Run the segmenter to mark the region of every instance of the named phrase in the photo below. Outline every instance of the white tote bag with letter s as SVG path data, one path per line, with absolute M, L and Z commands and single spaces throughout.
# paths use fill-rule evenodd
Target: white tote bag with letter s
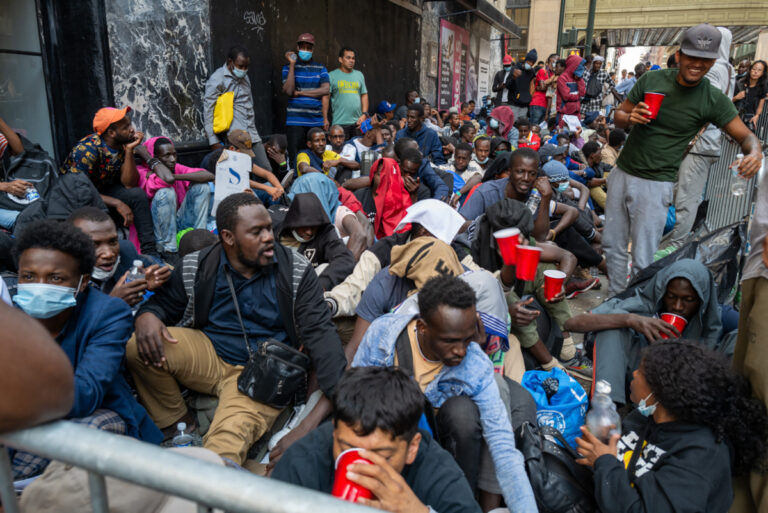
M 220 201 L 232 194 L 240 193 L 250 188 L 249 177 L 252 166 L 252 161 L 251 157 L 245 154 L 227 150 L 224 150 L 216 165 L 215 179 L 214 200 L 212 210 L 214 217 Z

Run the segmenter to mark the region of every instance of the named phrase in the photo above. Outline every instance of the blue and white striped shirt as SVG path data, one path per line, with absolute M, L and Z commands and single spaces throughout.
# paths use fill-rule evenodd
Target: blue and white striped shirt
M 322 127 L 323 123 L 321 98 L 297 96 L 288 99 L 286 126 Z M 326 68 L 322 65 L 313 61 L 305 63 L 298 60 L 294 66 L 295 85 L 297 91 L 320 88 L 322 84 L 329 83 L 329 75 Z M 286 82 L 290 66 L 287 64 L 282 67 L 282 83 Z

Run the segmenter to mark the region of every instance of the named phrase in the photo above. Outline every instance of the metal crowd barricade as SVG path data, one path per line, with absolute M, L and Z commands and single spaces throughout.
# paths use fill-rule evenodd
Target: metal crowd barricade
M 328 495 L 194 458 L 133 439 L 63 421 L 0 435 L 0 494 L 5 513 L 19 513 L 19 508 L 14 490 L 8 453 L 4 445 L 36 454 L 88 470 L 91 501 L 94 513 L 108 513 L 109 509 L 105 477 L 109 476 L 141 486 L 196 502 L 198 513 L 209 512 L 216 508 L 233 513 L 363 513 L 377 510 L 338 500 Z
M 705 198 L 709 203 L 705 223 L 706 231 L 710 232 L 737 222 L 751 214 L 756 191 L 756 178 L 752 178 L 747 185 L 747 193 L 741 196 L 735 196 L 731 194 L 730 189 L 731 171 L 729 167 L 740 151 L 739 145 L 723 137 L 720 157 L 710 170 L 705 193 Z M 768 112 L 764 112 L 759 119 L 755 133 L 761 141 L 764 149 L 768 144 Z

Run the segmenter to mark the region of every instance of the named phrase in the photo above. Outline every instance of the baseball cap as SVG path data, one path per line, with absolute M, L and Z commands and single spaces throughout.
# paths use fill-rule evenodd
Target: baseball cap
M 252 149 L 252 143 L 251 136 L 245 131 L 240 129 L 236 129 L 229 132 L 227 135 L 228 142 L 237 149 L 254 158 L 255 155 Z
M 305 42 L 309 43 L 313 45 L 315 44 L 315 40 L 313 35 L 310 33 L 302 33 L 298 38 L 297 43 Z
M 545 144 L 540 147 L 539 152 L 540 159 L 542 163 L 545 163 L 551 161 L 553 157 L 566 154 L 568 150 L 568 145 L 562 145 L 558 146 L 553 144 Z
M 568 171 L 566 167 L 563 163 L 553 160 L 548 161 L 550 162 L 545 163 L 542 169 L 548 178 L 551 183 L 561 182 L 569 178 Z
M 118 109 L 113 107 L 105 107 L 98 110 L 93 119 L 93 129 L 98 135 L 102 135 L 111 124 L 121 120 L 132 110 L 129 106 L 122 109 Z
M 687 56 L 709 59 L 716 59 L 718 56 L 718 52 L 721 40 L 721 33 L 714 26 L 707 24 L 700 24 L 686 30 L 681 38 L 680 51 Z
M 392 104 L 387 101 L 382 101 L 378 104 L 377 108 L 377 112 L 381 114 L 384 114 L 389 112 L 395 109 L 397 106 L 396 104 Z
M 503 59 L 503 64 L 506 65 L 511 65 L 513 61 L 512 57 L 509 55 L 505 55 Z

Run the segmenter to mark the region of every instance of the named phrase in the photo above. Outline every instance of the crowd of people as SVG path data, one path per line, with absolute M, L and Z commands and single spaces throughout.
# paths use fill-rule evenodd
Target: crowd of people
M 714 274 L 698 260 L 680 259 L 637 284 L 636 278 L 658 258 L 686 244 L 711 167 L 718 160 L 723 132 L 740 146 L 744 157 L 734 165 L 744 179 L 757 174 L 764 156 L 754 131 L 768 95 L 768 67 L 764 61 L 730 64 L 730 31 L 702 24 L 687 30 L 666 68 L 639 63 L 632 72 L 607 70 L 604 56 L 550 55 L 544 63 L 532 49 L 519 64 L 507 55 L 491 86 L 495 97 L 438 111 L 413 88 L 399 106 L 391 96 L 372 103 L 353 48 L 341 47 L 333 72 L 313 58 L 315 36 L 301 33 L 282 68 L 282 91 L 288 98 L 285 132 L 263 137 L 257 132 L 247 49 L 235 45 L 206 83 L 202 116 L 210 150 L 197 168 L 181 164 L 173 141 L 162 133 L 148 139 L 132 124 L 130 107 L 100 109 L 93 118 L 93 132 L 78 142 L 60 167 L 0 119 L 1 191 L 13 201 L 0 201 L 1 318 L 6 329 L 0 344 L 1 429 L 14 429 L 59 417 L 155 444 L 173 445 L 182 422 L 195 441 L 237 469 L 262 460 L 270 477 L 330 494 L 338 455 L 356 447 L 369 462 L 348 467 L 348 479 L 373 493 L 358 502 L 391 512 L 537 511 L 543 499 L 519 446 L 521 426 L 537 424 L 537 404 L 522 383 L 523 371 L 563 371 L 587 385 L 605 381 L 624 420 L 620 433 L 604 441 L 583 427 L 574 461 L 594 472 L 592 499 L 600 511 L 727 511 L 734 499 L 731 476 L 742 476 L 741 504 L 762 512 L 768 505 L 763 486 L 768 429 L 764 331 L 768 269 L 768 186 L 759 186 L 739 312 L 720 304 Z M 252 166 L 247 186 L 215 202 L 219 172 L 234 153 L 248 156 Z M 513 227 L 516 248 L 535 248 L 539 259 L 533 277 L 522 276 L 520 262 L 510 262 L 495 234 Z M 21 481 L 46 473 L 48 459 L 10 448 L 14 478 Z M 568 301 L 598 287 L 608 291 L 608 299 L 590 312 L 573 315 Z M 560 291 L 545 293 L 548 270 L 566 275 Z M 49 486 L 50 480 L 32 480 L 21 499 Z M 738 343 L 726 343 L 736 326 L 724 313 L 738 315 Z M 666 312 L 686 320 L 682 328 L 660 318 Z M 670 206 L 677 212 L 674 228 L 664 236 Z M 655 112 L 646 93 L 665 95 Z M 585 344 L 576 343 L 573 333 L 585 333 Z

